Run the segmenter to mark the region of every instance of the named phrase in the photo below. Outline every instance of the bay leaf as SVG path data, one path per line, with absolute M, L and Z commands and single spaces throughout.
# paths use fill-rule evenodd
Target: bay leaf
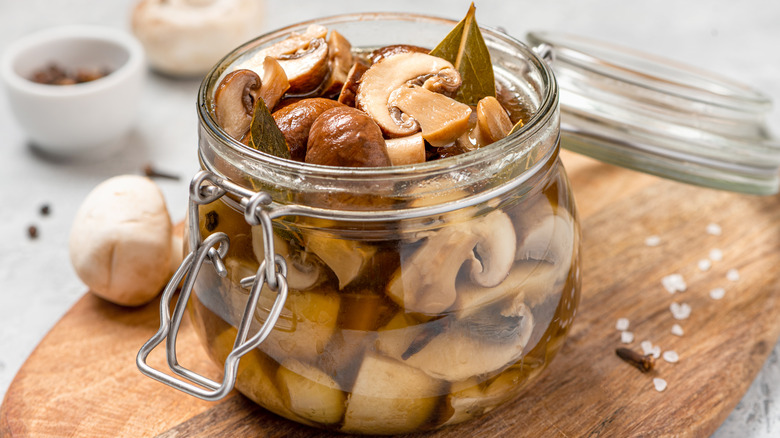
M 455 99 L 465 104 L 475 106 L 482 97 L 496 96 L 494 75 L 490 55 L 475 18 L 475 7 L 472 3 L 466 15 L 429 54 L 445 59 L 453 64 L 460 74 L 462 79 L 462 86 L 458 89 Z
M 290 159 L 291 155 L 283 134 L 276 124 L 271 114 L 262 98 L 257 98 L 255 104 L 254 112 L 250 127 L 250 147 L 263 152 L 282 158 Z

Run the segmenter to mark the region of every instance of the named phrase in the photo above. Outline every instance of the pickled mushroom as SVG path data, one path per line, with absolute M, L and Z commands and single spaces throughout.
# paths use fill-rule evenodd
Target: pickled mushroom
M 319 424 L 332 424 L 340 422 L 345 412 L 345 394 L 340 388 L 337 382 L 324 372 L 312 366 L 294 359 L 289 359 L 282 362 L 276 373 L 277 384 L 283 400 L 288 409 L 301 417 Z
M 461 83 L 460 75 L 451 63 L 441 58 L 418 52 L 408 52 L 395 55 L 385 59 L 371 66 L 363 75 L 360 81 L 356 98 L 356 107 L 368 113 L 376 122 L 387 136 L 391 138 L 409 136 L 420 130 L 418 122 L 411 117 L 392 107 L 389 103 L 391 93 L 405 84 L 420 81 L 423 87 L 433 92 L 451 92 L 457 90 Z
M 388 324 L 389 329 L 380 330 L 377 345 L 379 351 L 408 365 L 421 370 L 432 377 L 454 382 L 499 371 L 520 359 L 531 336 L 534 326 L 534 318 L 528 306 L 521 302 L 516 302 L 512 305 L 501 310 L 489 309 L 465 319 L 457 320 L 450 316 L 431 322 L 398 328 L 399 323 L 397 319 Z M 427 336 L 426 342 L 418 346 L 412 344 Z M 430 334 L 422 333 L 429 329 Z
M 303 238 L 306 249 L 317 255 L 337 276 L 339 284 L 339 289 L 343 289 L 357 277 L 376 252 L 376 248 L 358 241 L 345 240 L 331 233 L 320 231 L 304 232 Z
M 255 100 L 259 95 L 261 87 L 261 78 L 251 70 L 242 69 L 234 71 L 227 75 L 218 86 L 215 95 L 215 114 L 217 123 L 232 137 L 240 140 L 249 131 L 255 104 Z
M 275 252 L 286 260 L 287 268 L 287 282 L 289 287 L 295 290 L 304 291 L 313 287 L 323 280 L 324 274 L 324 268 L 319 261 L 311 254 L 301 250 L 296 251 L 292 250 L 292 245 L 286 240 L 275 234 L 273 237 Z M 264 259 L 264 240 L 261 226 L 256 226 L 251 229 L 253 253 L 260 264 Z
M 426 155 L 425 146 L 425 142 L 422 133 L 417 133 L 410 136 L 386 140 L 385 143 L 390 160 L 393 166 L 420 163 L 425 162 Z
M 396 434 L 418 429 L 428 421 L 439 402 L 439 397 L 446 388 L 444 382 L 430 377 L 419 370 L 392 359 L 378 355 L 367 353 L 361 365 L 354 386 L 347 400 L 347 406 L 342 431 L 347 433 L 366 431 L 379 434 Z
M 438 314 L 448 309 L 457 300 L 456 277 L 464 264 L 468 265 L 469 278 L 476 284 L 488 288 L 498 285 L 506 278 L 514 261 L 516 239 L 512 222 L 506 214 L 499 210 L 495 210 L 481 217 L 476 217 L 460 222 L 453 222 L 433 232 L 425 232 L 421 246 L 410 255 L 402 255 L 402 264 L 393 276 L 387 288 L 388 295 L 398 304 L 408 311 L 426 314 Z
M 275 58 L 271 57 L 266 57 L 263 62 L 263 68 L 262 85 L 258 96 L 262 98 L 268 109 L 272 111 L 286 91 L 290 88 L 289 80 L 283 68 Z
M 417 85 L 401 86 L 390 94 L 388 105 L 397 108 L 415 120 L 419 123 L 423 138 L 434 147 L 448 145 L 466 132 L 469 126 L 470 107 L 442 94 L 433 92 Z

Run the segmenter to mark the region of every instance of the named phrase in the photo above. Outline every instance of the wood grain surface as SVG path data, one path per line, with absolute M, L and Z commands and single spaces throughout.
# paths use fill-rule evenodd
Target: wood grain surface
M 570 336 L 557 358 L 536 382 L 516 400 L 478 420 L 423 436 L 452 437 L 710 436 L 734 408 L 762 366 L 780 334 L 780 299 L 780 198 L 742 195 L 684 185 L 610 166 L 575 155 L 564 153 L 583 225 L 583 284 L 581 305 Z M 264 411 L 236 393 L 217 403 L 202 402 L 142 376 L 135 366 L 135 355 L 142 344 L 156 331 L 158 324 L 157 302 L 129 311 L 86 294 L 56 325 L 27 360 L 10 387 L 0 410 L 0 437 L 84 436 L 89 437 L 124 436 L 190 437 L 195 436 L 325 437 L 332 434 L 301 426 Z M 629 318 L 636 340 L 628 346 L 637 350 L 644 339 L 678 353 L 681 359 L 675 365 L 659 359 L 653 372 L 645 375 L 618 359 L 614 350 L 622 345 L 615 324 L 619 317 Z M 187 322 L 179 338 L 180 363 L 219 379 L 219 370 L 209 361 Z M 671 296 L 661 285 L 661 278 L 672 273 L 683 274 L 689 290 Z M 688 320 L 675 321 L 668 307 L 675 301 L 690 304 L 692 311 Z M 723 261 L 714 261 L 707 272 L 696 267 L 715 247 L 723 251 Z M 663 393 L 654 390 L 653 377 L 665 378 L 669 385 Z M 161 350 L 150 356 L 150 363 L 158 368 L 165 366 Z M 709 235 L 705 230 L 709 222 L 721 225 L 722 235 Z M 657 234 L 662 240 L 658 247 L 645 246 L 644 239 Z M 726 295 L 720 300 L 711 299 L 709 290 L 724 287 Z M 684 336 L 674 336 L 669 330 L 676 321 L 685 329 Z M 737 269 L 741 279 L 732 282 L 725 277 L 730 268 Z

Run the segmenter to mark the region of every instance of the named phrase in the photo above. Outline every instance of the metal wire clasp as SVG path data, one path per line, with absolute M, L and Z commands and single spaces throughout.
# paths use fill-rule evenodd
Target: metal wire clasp
M 287 270 L 285 260 L 274 251 L 271 216 L 267 213 L 271 199 L 268 194 L 261 192 L 252 192 L 205 171 L 200 171 L 193 179 L 190 185 L 189 218 L 189 240 L 191 251 L 185 258 L 163 292 L 160 304 L 160 328 L 141 348 L 135 360 L 139 370 L 145 375 L 191 395 L 210 401 L 218 400 L 226 396 L 234 387 L 240 358 L 263 342 L 270 333 L 279 317 L 287 297 L 288 289 L 286 278 Z M 239 198 L 244 209 L 246 221 L 251 225 L 262 227 L 264 239 L 264 260 L 260 265 L 255 276 L 245 278 L 240 281 L 242 286 L 251 288 L 233 347 L 225 361 L 223 379 L 221 384 L 181 366 L 178 362 L 176 354 L 176 340 L 183 316 L 197 277 L 204 264 L 209 264 L 222 278 L 228 274 L 223 260 L 229 247 L 229 237 L 223 232 L 214 233 L 201 241 L 198 211 L 198 206 L 216 201 L 227 193 L 231 193 Z M 265 321 L 254 335 L 248 337 L 254 311 L 265 283 L 276 295 L 273 306 Z M 161 372 L 147 364 L 148 355 L 165 340 L 168 367 L 176 376 Z M 183 278 L 184 283 L 172 313 L 170 308 L 173 295 Z

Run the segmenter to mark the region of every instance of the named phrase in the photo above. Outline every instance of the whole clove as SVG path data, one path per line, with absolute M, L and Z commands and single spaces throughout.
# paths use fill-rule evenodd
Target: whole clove
M 33 240 L 37 238 L 38 236 L 38 228 L 34 225 L 30 225 L 28 228 L 28 237 Z
M 635 351 L 628 348 L 618 348 L 616 351 L 617 356 L 626 362 L 635 367 L 644 373 L 650 372 L 654 366 L 655 360 L 652 354 L 643 355 Z
M 177 175 L 160 171 L 152 166 L 151 164 L 144 165 L 143 171 L 144 175 L 150 178 L 159 178 L 175 180 L 179 180 L 181 178 Z

